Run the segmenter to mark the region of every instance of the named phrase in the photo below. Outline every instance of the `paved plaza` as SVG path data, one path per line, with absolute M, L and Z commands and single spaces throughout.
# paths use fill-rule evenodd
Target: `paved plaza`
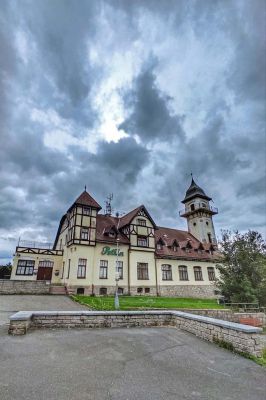
M 54 311 L 58 310 L 63 311 L 70 311 L 81 310 L 83 309 L 88 310 L 88 308 L 72 301 L 68 296 L 60 295 L 0 295 L 0 326 L 9 323 L 9 316 L 19 311 L 35 311 L 33 310 L 41 311 L 39 310 L 48 311 Z
M 74 330 L 41 330 L 31 331 L 25 336 L 7 336 L 7 327 L 8 315 L 19 310 L 57 309 L 74 310 L 83 308 L 65 296 L 0 296 L 1 311 L 0 344 L 0 376 L 1 400 L 147 400 L 264 400 L 266 388 L 266 370 L 251 361 L 197 338 L 193 335 L 174 328 L 149 328 Z

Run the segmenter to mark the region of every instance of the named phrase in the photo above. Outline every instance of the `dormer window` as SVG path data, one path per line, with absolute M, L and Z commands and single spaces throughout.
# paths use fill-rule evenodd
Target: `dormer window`
M 84 207 L 83 210 L 83 214 L 86 215 L 91 215 L 91 208 L 89 207 Z
M 157 250 L 162 250 L 162 245 L 159 241 L 159 243 L 157 243 Z
M 175 239 L 172 245 L 172 250 L 175 252 L 179 251 L 178 250 L 178 244 L 176 240 Z
M 139 219 L 141 218 L 137 219 L 137 224 L 140 226 L 146 226 L 146 220 L 144 219 Z
M 109 237 L 115 237 L 115 232 L 114 231 L 110 231 L 109 233 Z

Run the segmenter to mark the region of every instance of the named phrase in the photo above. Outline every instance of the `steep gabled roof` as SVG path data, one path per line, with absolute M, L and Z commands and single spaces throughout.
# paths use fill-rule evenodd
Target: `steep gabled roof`
M 196 197 L 199 197 L 207 200 L 210 201 L 211 199 L 210 197 L 206 195 L 202 188 L 199 187 L 195 182 L 193 178 L 192 179 L 191 184 L 187 191 L 184 199 L 182 202 L 183 204 L 192 199 Z
M 97 216 L 96 235 L 96 241 L 99 242 L 103 242 L 112 244 L 116 244 L 117 240 L 118 237 L 119 239 L 119 243 L 122 244 L 130 244 L 129 240 L 121 231 L 117 230 L 119 219 L 116 217 L 111 216 L 107 215 L 98 214 Z M 110 231 L 111 228 L 117 232 L 117 237 L 106 236 L 105 232 Z
M 79 205 L 91 207 L 95 208 L 100 211 L 101 207 L 92 197 L 85 189 L 84 191 L 75 201 L 69 209 L 68 211 L 75 205 Z
M 122 217 L 120 221 L 120 225 L 119 228 L 121 228 L 125 226 L 130 224 L 132 220 L 136 217 L 141 210 L 143 210 L 153 225 L 155 229 L 157 228 L 155 223 L 144 205 L 141 205 L 127 214 Z

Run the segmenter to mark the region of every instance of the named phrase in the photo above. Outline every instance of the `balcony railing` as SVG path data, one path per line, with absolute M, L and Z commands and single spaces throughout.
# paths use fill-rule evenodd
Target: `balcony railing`
M 41 242 L 35 241 L 23 240 L 19 239 L 18 243 L 18 247 L 36 248 L 43 249 L 52 249 L 53 247 L 53 243 L 49 242 Z
M 180 216 L 184 216 L 194 212 L 195 211 L 200 210 L 208 212 L 211 212 L 213 214 L 217 214 L 218 212 L 218 208 L 210 206 L 208 207 L 203 207 L 203 206 L 199 204 L 195 204 L 194 207 L 194 209 L 189 208 L 180 210 L 179 213 Z

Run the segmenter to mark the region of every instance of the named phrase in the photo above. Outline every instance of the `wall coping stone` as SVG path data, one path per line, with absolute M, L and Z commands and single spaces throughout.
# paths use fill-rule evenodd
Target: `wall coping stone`
M 236 323 L 208 317 L 193 314 L 180 311 L 169 310 L 165 310 L 157 311 L 158 310 L 150 311 L 146 311 L 20 311 L 10 317 L 10 321 L 21 321 L 30 320 L 34 317 L 41 316 L 84 316 L 96 316 L 121 315 L 125 316 L 136 315 L 170 315 L 209 324 L 215 325 L 220 327 L 243 332 L 246 333 L 262 333 L 262 328 Z

